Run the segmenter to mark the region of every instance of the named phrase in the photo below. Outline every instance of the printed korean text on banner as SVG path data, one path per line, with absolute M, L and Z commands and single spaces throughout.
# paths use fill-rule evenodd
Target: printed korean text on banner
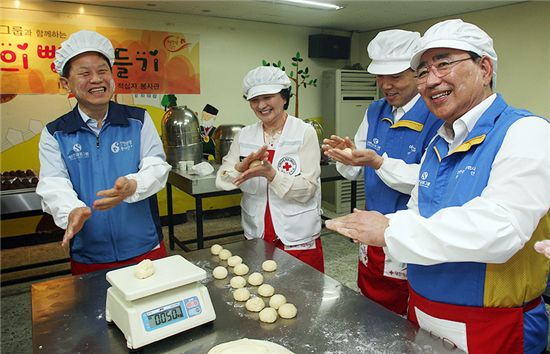
M 59 75 L 54 71 L 53 61 L 55 57 L 55 50 L 73 33 L 83 29 L 95 30 L 110 39 L 115 49 L 115 62 L 113 66 L 113 75 L 115 79 L 117 94 L 136 93 L 161 94 L 165 93 L 178 94 L 200 94 L 199 36 L 177 33 L 131 29 L 99 27 L 95 28 L 82 28 L 72 25 L 57 24 L 23 23 L 7 20 L 0 20 L 0 84 L 2 94 L 43 94 L 66 93 L 59 83 Z

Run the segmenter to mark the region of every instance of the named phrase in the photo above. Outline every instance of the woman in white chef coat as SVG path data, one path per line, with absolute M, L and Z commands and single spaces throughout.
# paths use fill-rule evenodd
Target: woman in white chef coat
M 226 190 L 240 188 L 243 193 L 241 203 L 243 228 L 246 239 L 263 238 L 265 242 L 270 242 L 320 271 L 324 271 L 323 251 L 320 238 L 321 222 L 320 152 L 316 132 L 312 126 L 285 112 L 289 104 L 291 82 L 285 72 L 275 67 L 262 66 L 249 71 L 243 81 L 243 94 L 259 121 L 242 129 L 239 135 L 234 141 L 218 172 L 216 182 L 217 187 Z

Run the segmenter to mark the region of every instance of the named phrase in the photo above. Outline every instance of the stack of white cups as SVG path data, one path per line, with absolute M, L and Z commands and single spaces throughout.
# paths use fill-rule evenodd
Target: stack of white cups
M 194 161 L 192 160 L 190 161 L 179 161 L 178 164 L 178 170 L 181 172 L 190 170 L 194 165 Z

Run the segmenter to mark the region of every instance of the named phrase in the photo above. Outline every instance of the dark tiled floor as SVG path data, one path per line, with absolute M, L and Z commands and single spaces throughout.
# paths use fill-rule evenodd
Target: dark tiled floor
M 30 291 L 32 282 L 18 284 L 1 287 L 1 318 L 0 322 L 1 332 L 1 354 L 15 354 L 32 353 L 31 300 Z M 357 246 L 343 237 L 324 231 L 322 235 L 322 239 L 325 258 L 325 273 L 349 287 L 357 291 L 356 283 L 357 269 Z M 205 225 L 205 233 L 215 234 L 240 229 L 240 216 L 213 220 L 206 220 Z M 180 239 L 189 239 L 195 235 L 195 227 L 193 222 L 188 222 L 176 227 L 176 236 Z M 204 243 L 206 248 L 214 243 L 228 243 L 242 240 L 244 236 L 234 236 Z M 186 254 L 177 250 L 171 253 Z M 164 233 L 166 239 L 168 233 L 165 227 Z

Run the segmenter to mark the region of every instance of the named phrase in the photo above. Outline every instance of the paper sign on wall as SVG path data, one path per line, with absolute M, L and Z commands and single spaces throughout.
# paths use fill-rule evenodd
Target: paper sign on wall
M 110 39 L 115 49 L 115 62 L 113 66 L 113 74 L 116 84 L 116 92 L 120 94 L 128 93 L 161 94 L 165 93 L 180 94 L 200 94 L 199 36 L 186 34 L 155 31 L 101 27 L 91 28 Z M 53 61 L 55 57 L 55 51 L 71 34 L 85 28 L 70 25 L 39 23 L 23 23 L 0 19 L 0 81 L 2 94 L 42 94 L 65 93 L 64 89 L 59 85 L 59 75 L 54 71 Z

